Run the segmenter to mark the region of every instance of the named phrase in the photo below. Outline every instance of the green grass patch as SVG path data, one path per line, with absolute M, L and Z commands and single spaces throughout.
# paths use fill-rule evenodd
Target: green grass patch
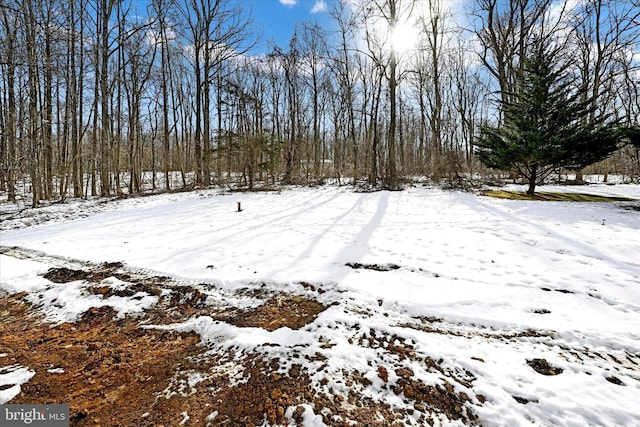
M 615 202 L 634 201 L 634 199 L 623 197 L 614 197 L 582 193 L 541 192 L 537 192 L 532 195 L 527 194 L 524 192 L 497 190 L 487 190 L 482 193 L 483 195 L 497 198 L 515 200 L 555 201 L 574 202 Z

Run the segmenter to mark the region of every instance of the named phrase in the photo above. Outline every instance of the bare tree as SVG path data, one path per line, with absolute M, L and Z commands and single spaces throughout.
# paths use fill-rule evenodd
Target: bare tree
M 347 0 L 341 0 L 331 9 L 331 14 L 338 26 L 337 34 L 338 38 L 338 45 L 333 57 L 333 70 L 337 78 L 336 80 L 341 96 L 341 107 L 347 115 L 346 121 L 347 133 L 346 139 L 350 142 L 353 159 L 353 172 L 354 182 L 359 178 L 359 146 L 356 134 L 355 112 L 355 99 L 354 86 L 355 82 L 353 52 L 355 48 L 352 44 L 356 37 L 357 25 L 357 16 L 352 10 Z M 342 174 L 343 161 L 346 157 L 339 146 L 334 155 L 334 160 L 338 175 Z
M 171 147 L 170 140 L 171 130 L 169 109 L 170 105 L 169 97 L 170 91 L 170 74 L 171 70 L 170 35 L 171 29 L 169 19 L 169 11 L 173 6 L 172 0 L 153 0 L 150 6 L 151 10 L 155 17 L 157 33 L 154 38 L 154 42 L 160 47 L 159 86 L 160 85 L 162 117 L 162 164 L 166 191 L 171 189 L 170 173 L 171 165 Z
M 366 36 L 370 54 L 373 60 L 384 68 L 389 94 L 389 116 L 387 138 L 387 152 L 386 167 L 384 183 L 386 187 L 393 189 L 399 189 L 399 182 L 397 168 L 397 151 L 396 147 L 397 141 L 397 89 L 400 79 L 398 67 L 398 50 L 394 43 L 393 37 L 398 28 L 404 25 L 415 25 L 412 21 L 415 4 L 414 0 L 376 0 L 370 2 L 365 8 L 365 21 L 369 25 Z M 379 29 L 373 29 L 369 26 L 382 22 L 384 30 L 382 35 Z
M 16 5 L 12 5 L 7 2 L 0 7 L 0 17 L 2 24 L 0 28 L 0 40 L 2 41 L 0 51 L 0 66 L 2 70 L 3 98 L 7 99 L 2 104 L 0 122 L 1 126 L 0 131 L 0 178 L 2 188 L 6 188 L 9 202 L 16 202 L 16 173 L 17 161 L 16 154 L 17 108 L 15 89 L 17 64 L 15 54 L 17 46 L 17 40 L 13 25 L 17 25 L 18 16 Z
M 129 189 L 130 193 L 137 193 L 141 191 L 143 167 L 142 122 L 141 116 L 142 112 L 142 98 L 148 85 L 157 50 L 157 44 L 148 42 L 151 37 L 149 33 L 150 26 L 146 23 L 133 23 L 126 31 L 126 37 L 122 47 L 125 62 L 123 66 L 123 81 L 127 100 L 128 120 L 129 170 L 130 178 Z
M 431 64 L 431 95 L 427 99 L 433 99 L 430 117 L 430 126 L 432 142 L 434 147 L 439 150 L 442 146 L 442 128 L 443 90 L 441 78 L 442 57 L 443 53 L 445 29 L 444 28 L 444 21 L 445 17 L 440 0 L 428 0 L 428 16 L 422 18 L 422 27 L 425 37 L 427 46 L 426 46 Z
M 479 27 L 475 30 L 482 47 L 482 51 L 479 56 L 484 65 L 497 81 L 502 102 L 508 102 L 510 94 L 515 93 L 515 87 L 518 77 L 521 73 L 523 64 L 522 60 L 526 54 L 532 33 L 551 3 L 551 0 L 515 0 L 508 2 L 503 2 L 499 0 L 476 0 L 475 13 L 479 19 L 478 23 Z
M 105 196 L 110 196 L 111 174 L 111 145 L 112 141 L 110 108 L 109 101 L 111 97 L 112 87 L 109 80 L 111 76 L 109 63 L 112 52 L 111 47 L 111 28 L 110 24 L 113 13 L 120 0 L 97 0 L 97 7 L 96 58 L 95 64 L 96 74 L 94 110 L 96 120 L 98 116 L 98 104 L 100 108 L 100 132 L 95 135 L 100 137 L 99 145 L 100 149 L 99 155 L 100 185 L 100 195 Z M 94 119 L 94 126 L 98 125 Z M 92 187 L 92 194 L 96 191 Z M 98 143 L 94 138 L 94 144 Z M 95 128 L 94 133 L 99 131 Z
M 71 122 L 71 155 L 74 197 L 84 197 L 83 185 L 84 165 L 83 145 L 82 143 L 85 132 L 83 125 L 84 107 L 85 48 L 83 48 L 86 8 L 85 2 L 81 0 L 77 3 L 79 8 L 76 13 L 75 4 L 69 8 L 71 28 L 69 32 L 68 41 L 70 47 L 69 60 L 69 76 L 68 93 L 69 101 L 67 105 Z M 78 62 L 76 66 L 76 56 Z
M 640 21 L 640 5 L 624 1 L 610 0 L 587 0 L 579 5 L 571 16 L 574 27 L 572 45 L 576 47 L 574 51 L 575 63 L 580 75 L 582 97 L 583 101 L 590 99 L 592 104 L 592 110 L 589 120 L 593 121 L 597 113 L 612 108 L 618 91 L 616 87 L 620 85 L 626 68 L 625 63 L 630 54 L 640 40 L 640 32 L 638 28 Z M 576 181 L 583 181 L 582 170 L 578 170 Z
M 297 180 L 298 166 L 298 162 L 300 154 L 299 139 L 298 119 L 301 107 L 301 89 L 298 78 L 300 73 L 301 61 L 301 56 L 298 47 L 298 38 L 297 33 L 294 33 L 291 39 L 288 52 L 284 52 L 277 50 L 284 77 L 285 93 L 286 104 L 288 115 L 288 129 L 287 142 L 285 152 L 285 167 L 283 181 L 286 185 Z
M 454 107 L 458 115 L 461 127 L 460 132 L 462 143 L 464 147 L 466 159 L 469 166 L 473 165 L 474 140 L 478 123 L 482 121 L 481 113 L 483 100 L 488 92 L 488 90 L 481 74 L 478 70 L 474 70 L 468 63 L 467 53 L 470 51 L 459 45 L 452 60 L 452 70 L 455 93 L 454 100 Z
M 327 86 L 326 79 L 328 48 L 323 30 L 317 25 L 303 25 L 302 32 L 302 47 L 303 63 L 306 67 L 308 77 L 307 82 L 310 88 L 310 92 L 312 107 L 312 140 L 313 174 L 315 178 L 319 177 L 321 164 L 320 159 L 322 148 L 320 143 L 321 133 L 321 98 L 323 93 L 326 93 L 325 87 Z
M 27 130 L 29 149 L 29 170 L 32 183 L 32 206 L 36 207 L 43 197 L 42 184 L 42 176 L 40 172 L 42 151 L 40 143 L 41 129 L 41 124 L 39 111 L 40 89 L 39 80 L 40 82 L 39 62 L 37 38 L 38 32 L 38 24 L 35 6 L 32 1 L 25 1 L 22 5 L 22 12 L 24 27 L 24 34 L 27 58 L 29 111 L 28 116 L 28 132 Z
M 253 44 L 250 31 L 252 22 L 251 17 L 244 12 L 241 1 L 207 0 L 187 0 L 186 4 L 179 9 L 187 24 L 190 41 L 193 45 L 193 55 L 192 59 L 196 90 L 195 101 L 195 145 L 196 167 L 196 183 L 210 186 L 211 128 L 211 110 L 212 82 L 216 80 L 216 73 L 221 73 L 221 66 L 227 61 L 249 50 Z

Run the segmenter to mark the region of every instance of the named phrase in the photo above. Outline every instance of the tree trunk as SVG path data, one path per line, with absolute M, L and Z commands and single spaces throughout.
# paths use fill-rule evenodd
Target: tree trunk
M 396 102 L 397 102 L 396 95 L 397 80 L 396 77 L 397 65 L 396 54 L 394 50 L 391 51 L 390 68 L 390 79 L 389 83 L 390 99 L 390 117 L 388 137 L 388 148 L 387 171 L 387 186 L 393 190 L 398 189 L 398 179 L 396 167 L 396 115 L 397 111 Z M 391 16 L 395 19 L 395 15 Z
M 28 141 L 29 147 L 29 171 L 31 176 L 32 186 L 32 207 L 37 207 L 42 196 L 40 166 L 41 166 L 39 141 L 40 137 L 38 126 L 40 121 L 38 116 L 39 94 L 39 82 L 38 61 L 36 33 L 37 23 L 31 4 L 28 3 L 23 5 L 25 9 L 25 27 L 28 73 L 29 107 L 28 109 L 29 113 Z
M 110 156 L 111 130 L 109 112 L 109 96 L 110 92 L 109 83 L 109 69 L 108 65 L 110 45 L 109 34 L 109 26 L 114 0 L 100 0 L 101 19 L 100 68 L 99 76 L 101 104 L 100 161 L 100 193 L 102 197 L 110 195 Z
M 72 75 L 71 80 L 74 87 L 74 92 L 76 109 L 72 113 L 72 129 L 71 133 L 72 141 L 72 170 L 74 190 L 74 196 L 79 198 L 84 197 L 83 184 L 83 178 L 84 172 L 82 142 L 84 132 L 81 131 L 83 114 L 84 74 L 84 50 L 81 45 L 79 49 L 78 68 L 78 73 L 76 78 L 75 62 L 76 36 L 76 32 L 72 29 L 71 34 L 72 54 Z M 79 36 L 81 40 L 84 39 L 84 8 L 81 2 Z
M 7 102 L 4 119 L 3 145 L 6 144 L 6 152 L 1 160 L 7 162 L 3 165 L 5 177 L 7 184 L 7 200 L 10 202 L 16 202 L 15 182 L 15 168 L 17 168 L 16 149 L 16 116 L 15 77 L 16 65 L 14 61 L 14 46 L 15 38 L 11 31 L 8 31 L 5 38 L 6 44 L 7 76 L 6 74 L 7 94 Z M 8 16 L 6 9 L 1 8 L 2 14 L 2 21 L 5 28 L 9 28 L 9 20 L 14 18 Z
M 538 165 L 534 163 L 531 167 L 529 179 L 529 186 L 527 191 L 526 194 L 530 195 L 534 195 L 536 184 L 537 179 Z
M 194 150 L 196 174 L 196 184 L 200 186 L 203 182 L 202 146 L 202 93 L 202 75 L 200 63 L 200 57 L 201 53 L 200 44 L 200 38 L 198 35 L 194 35 L 195 42 L 194 67 L 196 90 L 195 94 L 196 98 L 195 103 L 196 108 L 195 115 L 195 133 Z
M 160 28 L 162 40 L 161 55 L 161 80 L 162 102 L 162 116 L 163 122 L 162 126 L 163 152 L 163 168 L 165 183 L 165 188 L 167 191 L 171 189 L 170 176 L 171 155 L 170 148 L 169 108 L 169 101 L 167 69 L 169 60 L 168 55 L 168 51 L 169 47 L 163 18 L 160 22 L 161 28 Z M 165 12 L 159 10 L 161 14 Z
M 46 200 L 51 200 L 53 192 L 53 144 L 52 140 L 53 102 L 53 78 L 52 63 L 51 40 L 51 31 L 47 25 L 44 30 L 45 35 L 44 46 L 43 71 L 43 98 L 44 106 L 42 114 L 43 164 L 43 177 L 44 175 L 43 195 Z

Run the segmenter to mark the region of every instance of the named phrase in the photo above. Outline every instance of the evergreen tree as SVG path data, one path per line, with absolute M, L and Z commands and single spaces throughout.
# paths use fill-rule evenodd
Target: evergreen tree
M 638 148 L 640 148 L 640 126 L 630 126 L 625 128 L 620 131 L 625 142 Z
M 621 135 L 608 115 L 595 115 L 594 119 L 588 120 L 594 104 L 591 99 L 580 101 L 580 94 L 572 83 L 566 65 L 561 67 L 558 50 L 545 46 L 544 40 L 540 39 L 533 44 L 529 57 L 525 61 L 521 77 L 515 93 L 501 99 L 500 105 L 503 116 L 503 125 L 498 127 L 483 126 L 476 143 L 478 158 L 489 167 L 505 170 L 514 170 L 529 180 L 528 194 L 534 194 L 535 186 L 560 167 L 571 168 L 581 168 L 606 158 L 616 149 Z

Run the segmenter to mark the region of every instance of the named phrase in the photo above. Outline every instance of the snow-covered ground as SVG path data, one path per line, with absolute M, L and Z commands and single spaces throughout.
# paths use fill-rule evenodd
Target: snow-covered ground
M 79 218 L 83 204 L 47 208 L 54 219 L 41 224 L 2 231 L 0 245 L 5 248 L 16 246 L 44 254 L 39 260 L 0 254 L 0 289 L 12 293 L 27 290 L 41 295 L 40 300 L 50 301 L 48 312 L 52 321 L 71 320 L 89 306 L 106 302 L 84 294 L 70 283 L 64 290 L 54 289 L 40 275 L 53 265 L 45 255 L 96 262 L 121 262 L 131 267 L 196 285 L 211 293 L 231 298 L 239 288 L 259 288 L 302 295 L 311 291 L 303 283 L 324 291 L 313 298 L 329 306 L 314 322 L 299 330 L 281 328 L 271 332 L 257 328 L 241 328 L 200 316 L 169 328 L 197 331 L 207 345 L 286 355 L 294 349 L 312 355 L 320 352 L 327 360 L 304 359 L 313 373 L 321 363 L 323 370 L 311 380 L 329 393 L 347 393 L 340 373 L 358 371 L 371 382 L 359 390 L 376 401 L 399 407 L 414 407 L 394 393 L 381 376 L 378 366 L 389 366 L 388 383 L 398 381 L 397 369 L 406 368 L 425 384 L 436 384 L 447 375 L 428 369 L 423 360 L 437 360 L 446 371 L 469 380 L 455 382 L 456 391 L 464 392 L 482 425 L 527 426 L 640 425 L 640 214 L 637 202 L 579 203 L 499 200 L 474 194 L 416 187 L 400 192 L 355 193 L 349 188 L 328 186 L 312 189 L 288 189 L 278 193 L 245 193 L 223 194 L 213 191 L 162 195 L 126 200 L 105 206 L 94 204 Z M 597 185 L 585 188 L 544 186 L 541 191 L 575 191 L 640 198 L 640 185 Z M 375 348 L 358 346 L 358 340 L 378 335 L 394 336 L 397 342 L 410 343 L 415 357 L 404 357 Z M 142 295 L 132 301 L 109 301 L 123 316 L 154 304 L 153 298 Z M 28 382 L 27 368 L 3 368 L 0 358 L 0 386 L 7 372 Z M 542 375 L 532 367 L 546 360 L 557 375 Z M 321 422 L 310 407 L 307 418 L 309 426 Z M 239 306 L 257 303 L 247 298 L 233 302 Z

